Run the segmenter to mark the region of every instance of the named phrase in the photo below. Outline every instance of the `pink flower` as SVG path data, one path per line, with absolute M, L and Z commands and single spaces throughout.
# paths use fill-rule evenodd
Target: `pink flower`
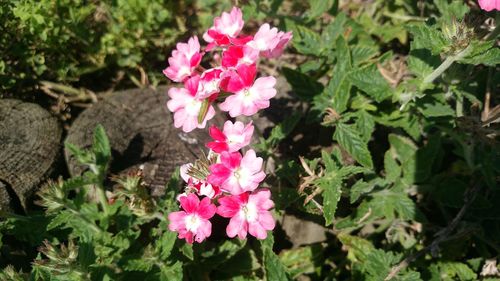
M 198 89 L 197 98 L 202 99 L 210 97 L 215 94 L 220 92 L 219 86 L 221 78 L 222 70 L 218 68 L 211 68 L 213 69 L 206 70 L 201 76 Z
M 277 36 L 279 38 L 278 43 L 275 47 L 270 49 L 263 52 L 262 53 L 263 56 L 267 58 L 276 58 L 282 55 L 284 49 L 289 42 L 292 38 L 292 32 L 289 32 L 285 33 L 280 31 Z
M 182 127 L 183 132 L 189 132 L 197 128 L 204 128 L 207 121 L 211 119 L 215 115 L 215 111 L 212 105 L 209 105 L 207 113 L 202 122 L 198 124 L 198 116 L 200 113 L 203 102 L 203 100 L 196 98 L 200 77 L 197 75 L 186 80 L 185 84 L 185 88 L 177 88 L 173 87 L 169 89 L 168 94 L 171 99 L 167 102 L 167 106 L 170 111 L 174 113 L 174 126 L 178 128 Z
M 252 41 L 248 42 L 247 45 L 253 48 L 258 50 L 263 51 L 274 49 L 279 42 L 280 38 L 278 35 L 278 28 L 270 28 L 270 25 L 266 23 L 261 26 L 258 31 L 255 35 Z
M 231 218 L 226 230 L 227 235 L 232 238 L 237 235 L 241 239 L 246 238 L 247 233 L 259 239 L 265 239 L 267 236 L 267 230 L 272 230 L 275 226 L 275 222 L 269 210 L 274 207 L 274 203 L 270 198 L 271 194 L 269 190 L 265 189 L 262 189 L 253 193 L 243 193 L 239 195 L 226 196 L 219 199 L 218 201 L 220 205 L 217 209 L 217 213 L 222 217 Z
M 496 10 L 500 11 L 500 0 L 478 0 L 479 4 L 481 8 L 482 9 L 489 12 L 489 11 Z
M 259 50 L 257 50 L 248 46 L 230 46 L 227 50 L 223 52 L 222 62 L 222 66 L 227 68 L 228 67 L 235 67 L 241 64 L 252 64 L 256 63 L 259 57 Z
M 209 129 L 209 134 L 215 141 L 207 143 L 206 146 L 211 149 L 215 152 L 220 153 L 224 151 L 232 152 L 236 152 L 250 143 L 254 129 L 254 127 L 251 122 L 245 126 L 242 122 L 236 121 L 234 124 L 230 121 L 226 121 L 224 124 L 223 131 L 220 131 L 217 127 L 213 126 Z
M 230 39 L 235 38 L 239 34 L 243 27 L 244 23 L 241 10 L 237 7 L 233 7 L 230 13 L 223 12 L 221 16 L 214 19 L 214 24 L 203 36 L 204 40 L 209 43 L 215 43 L 215 45 L 226 45 L 230 44 Z M 207 48 L 209 50 L 214 46 L 209 44 Z
M 163 72 L 168 78 L 176 82 L 182 82 L 187 78 L 192 75 L 195 69 L 199 64 L 201 60 L 202 56 L 200 53 L 200 45 L 197 37 L 193 35 L 188 41 L 188 43 L 178 43 L 176 46 L 176 50 L 172 51 L 172 56 L 168 59 L 169 65 Z
M 220 157 L 221 163 L 211 165 L 209 169 L 211 174 L 207 177 L 207 181 L 213 185 L 219 186 L 222 190 L 230 193 L 234 195 L 237 195 L 247 191 L 253 191 L 258 187 L 259 183 L 263 181 L 266 175 L 262 170 L 263 159 L 256 156 L 255 150 L 248 150 L 243 158 L 239 152 L 232 153 L 226 152 L 221 152 Z
M 211 230 L 212 226 L 209 219 L 213 217 L 216 211 L 216 206 L 210 202 L 210 199 L 206 197 L 201 200 L 201 203 L 197 196 L 192 193 L 179 198 L 183 211 L 173 212 L 168 215 L 170 223 L 168 227 L 171 231 L 175 231 L 179 233 L 178 237 L 181 239 L 185 238 L 187 243 L 193 243 L 193 237 L 196 242 L 200 243 L 211 235 Z
M 267 108 L 270 104 L 269 100 L 276 95 L 276 90 L 274 87 L 276 83 L 276 79 L 271 76 L 259 78 L 253 82 L 256 75 L 256 65 L 244 65 L 237 66 L 237 72 L 231 71 L 221 83 L 221 87 L 227 91 L 235 94 L 226 98 L 224 102 L 219 105 L 219 108 L 224 111 L 228 111 L 231 117 L 235 117 L 241 115 L 250 116 L 256 113 L 258 110 Z

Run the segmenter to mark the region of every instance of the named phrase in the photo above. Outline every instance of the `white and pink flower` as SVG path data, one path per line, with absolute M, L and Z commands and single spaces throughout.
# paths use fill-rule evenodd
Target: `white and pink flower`
M 231 46 L 223 52 L 222 61 L 222 66 L 227 68 L 230 67 L 235 67 L 241 64 L 255 64 L 259 57 L 259 50 L 253 48 L 249 46 Z
M 260 51 L 266 51 L 275 48 L 280 41 L 280 37 L 278 33 L 278 28 L 271 28 L 269 24 L 265 23 L 259 29 L 251 41 L 246 44 L 251 47 Z
M 256 113 L 261 109 L 267 108 L 270 104 L 269 100 L 276 95 L 276 90 L 274 87 L 276 83 L 276 79 L 271 76 L 258 78 L 254 81 L 256 74 L 256 68 L 255 64 L 251 65 L 242 64 L 237 67 L 236 71 L 232 71 L 222 83 L 221 87 L 227 91 L 234 93 L 225 99 L 225 101 L 219 105 L 219 109 L 229 112 L 230 117 L 236 117 L 240 115 L 250 116 Z
M 252 193 L 247 192 L 237 195 L 226 196 L 219 199 L 219 205 L 216 213 L 225 218 L 230 218 L 230 221 L 226 228 L 226 233 L 230 238 L 237 236 L 241 239 L 245 239 L 248 233 L 258 239 L 266 239 L 268 230 L 273 230 L 275 226 L 275 221 L 269 210 L 274 207 L 274 202 L 270 199 L 271 195 L 270 191 L 266 189 L 262 189 Z
M 205 196 L 212 199 L 218 196 L 221 192 L 218 186 L 214 186 L 203 179 L 199 179 L 192 177 L 188 174 L 188 170 L 192 167 L 192 163 L 181 165 L 180 169 L 180 173 L 181 177 L 186 183 L 185 192 L 180 196 L 184 196 L 192 192 L 196 192 L 200 196 Z
M 200 243 L 211 235 L 212 226 L 209 219 L 213 217 L 216 211 L 216 206 L 211 203 L 210 199 L 206 197 L 201 200 L 195 194 L 191 193 L 186 196 L 179 197 L 180 204 L 183 210 L 177 212 L 173 212 L 168 215 L 169 222 L 169 230 L 178 232 L 178 237 L 181 239 L 185 239 L 187 243 L 193 243 L 193 241 Z
M 274 47 L 262 52 L 261 55 L 267 58 L 277 58 L 281 56 L 288 43 L 289 43 L 293 36 L 292 37 L 292 32 L 287 32 L 287 33 L 280 31 L 277 36 L 278 38 L 278 44 Z
M 208 98 L 220 92 L 219 83 L 220 85 L 221 75 L 223 74 L 223 70 L 219 68 L 211 68 L 211 69 L 204 71 L 200 78 L 198 90 L 197 94 L 197 98 L 202 99 Z
M 229 45 L 232 39 L 236 39 L 243 27 L 244 23 L 241 10 L 237 7 L 233 7 L 230 13 L 223 12 L 221 16 L 214 19 L 214 24 L 203 36 L 204 40 L 210 44 L 207 47 L 207 51 L 218 45 L 219 46 Z
M 176 50 L 172 51 L 172 56 L 168 59 L 169 65 L 163 72 L 167 77 L 173 81 L 178 82 L 183 82 L 187 78 L 193 75 L 194 71 L 201 61 L 202 55 L 200 52 L 200 45 L 197 37 L 193 35 L 188 41 L 188 43 L 178 43 L 176 46 Z
M 222 152 L 220 155 L 220 163 L 214 164 L 210 166 L 210 174 L 207 178 L 207 181 L 213 185 L 219 186 L 222 191 L 228 192 L 234 195 L 237 195 L 247 191 L 253 191 L 258 187 L 259 183 L 263 181 L 266 175 L 262 170 L 263 159 L 256 156 L 255 150 L 248 150 L 243 158 L 239 152 L 230 153 L 228 152 Z
M 238 121 L 234 123 L 228 120 L 224 123 L 223 132 L 214 126 L 210 127 L 209 132 L 210 136 L 215 140 L 206 144 L 207 147 L 211 149 L 215 152 L 220 153 L 224 151 L 231 152 L 235 152 L 246 146 L 250 143 L 253 134 L 254 128 L 251 122 L 245 126 L 242 122 Z
M 198 88 L 200 77 L 196 75 L 185 81 L 185 88 L 177 88 L 173 87 L 169 89 L 168 94 L 171 99 L 167 102 L 167 106 L 170 111 L 174 113 L 174 126 L 177 128 L 181 128 L 185 132 L 189 132 L 197 128 L 203 128 L 206 126 L 206 122 L 215 116 L 215 111 L 212 105 L 209 105 L 207 112 L 201 123 L 198 122 L 198 117 L 201 111 L 204 100 L 196 98 L 196 95 L 198 91 Z

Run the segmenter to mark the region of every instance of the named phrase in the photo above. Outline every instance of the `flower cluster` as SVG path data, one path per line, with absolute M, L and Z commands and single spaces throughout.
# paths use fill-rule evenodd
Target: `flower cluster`
M 168 92 L 170 99 L 167 104 L 168 109 L 174 113 L 174 126 L 186 132 L 205 127 L 208 120 L 214 117 L 216 102 L 219 109 L 226 112 L 233 118 L 241 115 L 250 116 L 270 106 L 270 99 L 276 95 L 276 79 L 271 76 L 257 78 L 257 63 L 260 58 L 278 58 L 292 37 L 291 32 L 285 33 L 264 23 L 254 36 L 240 34 L 244 24 L 241 10 L 235 7 L 231 11 L 215 18 L 213 25 L 202 37 L 208 44 L 202 53 L 198 37 L 192 36 L 187 43 L 178 43 L 169 60 L 169 65 L 163 72 L 172 81 L 184 83 L 182 88 L 171 87 Z M 209 127 L 209 133 L 213 140 L 205 145 L 211 151 L 193 163 L 183 165 L 180 170 L 185 184 L 185 192 L 177 196 L 182 210 L 169 214 L 169 229 L 176 232 L 189 243 L 201 242 L 211 235 L 212 226 L 210 220 L 216 214 L 230 220 L 226 228 L 226 234 L 232 238 L 236 236 L 243 240 L 249 234 L 259 239 L 266 239 L 268 230 L 274 229 L 275 223 L 270 211 L 274 206 L 269 189 L 259 188 L 266 175 L 262 169 L 263 161 L 252 149 L 241 150 L 250 144 L 254 129 L 252 122 L 245 124 L 239 121 L 234 122 L 227 120 L 221 129 L 215 126 Z M 202 58 L 208 53 L 212 53 L 216 65 L 208 69 L 201 67 Z

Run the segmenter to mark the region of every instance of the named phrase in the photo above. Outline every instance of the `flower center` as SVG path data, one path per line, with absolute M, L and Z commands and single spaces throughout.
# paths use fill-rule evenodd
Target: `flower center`
M 258 211 L 256 205 L 252 203 L 248 203 L 244 205 L 243 205 L 241 209 L 243 215 L 247 221 L 252 222 L 256 220 L 258 216 Z
M 230 144 L 238 143 L 242 143 L 244 139 L 244 137 L 241 133 L 241 135 L 228 135 L 227 138 L 227 142 Z
M 187 103 L 186 102 L 185 108 L 186 112 L 191 116 L 196 115 L 198 115 L 201 107 L 201 102 L 195 99 L 193 99 L 193 100 Z
M 190 214 L 185 217 L 185 221 L 186 229 L 187 230 L 191 232 L 196 232 L 198 228 L 201 224 L 201 220 L 199 216 L 195 214 Z

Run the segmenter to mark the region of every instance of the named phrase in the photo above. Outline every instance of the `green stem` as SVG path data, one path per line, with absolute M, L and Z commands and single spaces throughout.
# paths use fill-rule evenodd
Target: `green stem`
M 444 62 L 423 80 L 424 84 L 428 84 L 431 83 L 437 78 L 445 71 L 456 61 L 461 59 L 467 55 L 470 49 L 470 45 L 468 47 L 461 51 L 455 55 L 447 57 Z
M 99 199 L 101 205 L 105 215 L 108 216 L 109 212 L 107 196 L 106 196 L 104 188 L 101 184 L 97 184 L 96 187 L 97 191 L 97 195 Z

